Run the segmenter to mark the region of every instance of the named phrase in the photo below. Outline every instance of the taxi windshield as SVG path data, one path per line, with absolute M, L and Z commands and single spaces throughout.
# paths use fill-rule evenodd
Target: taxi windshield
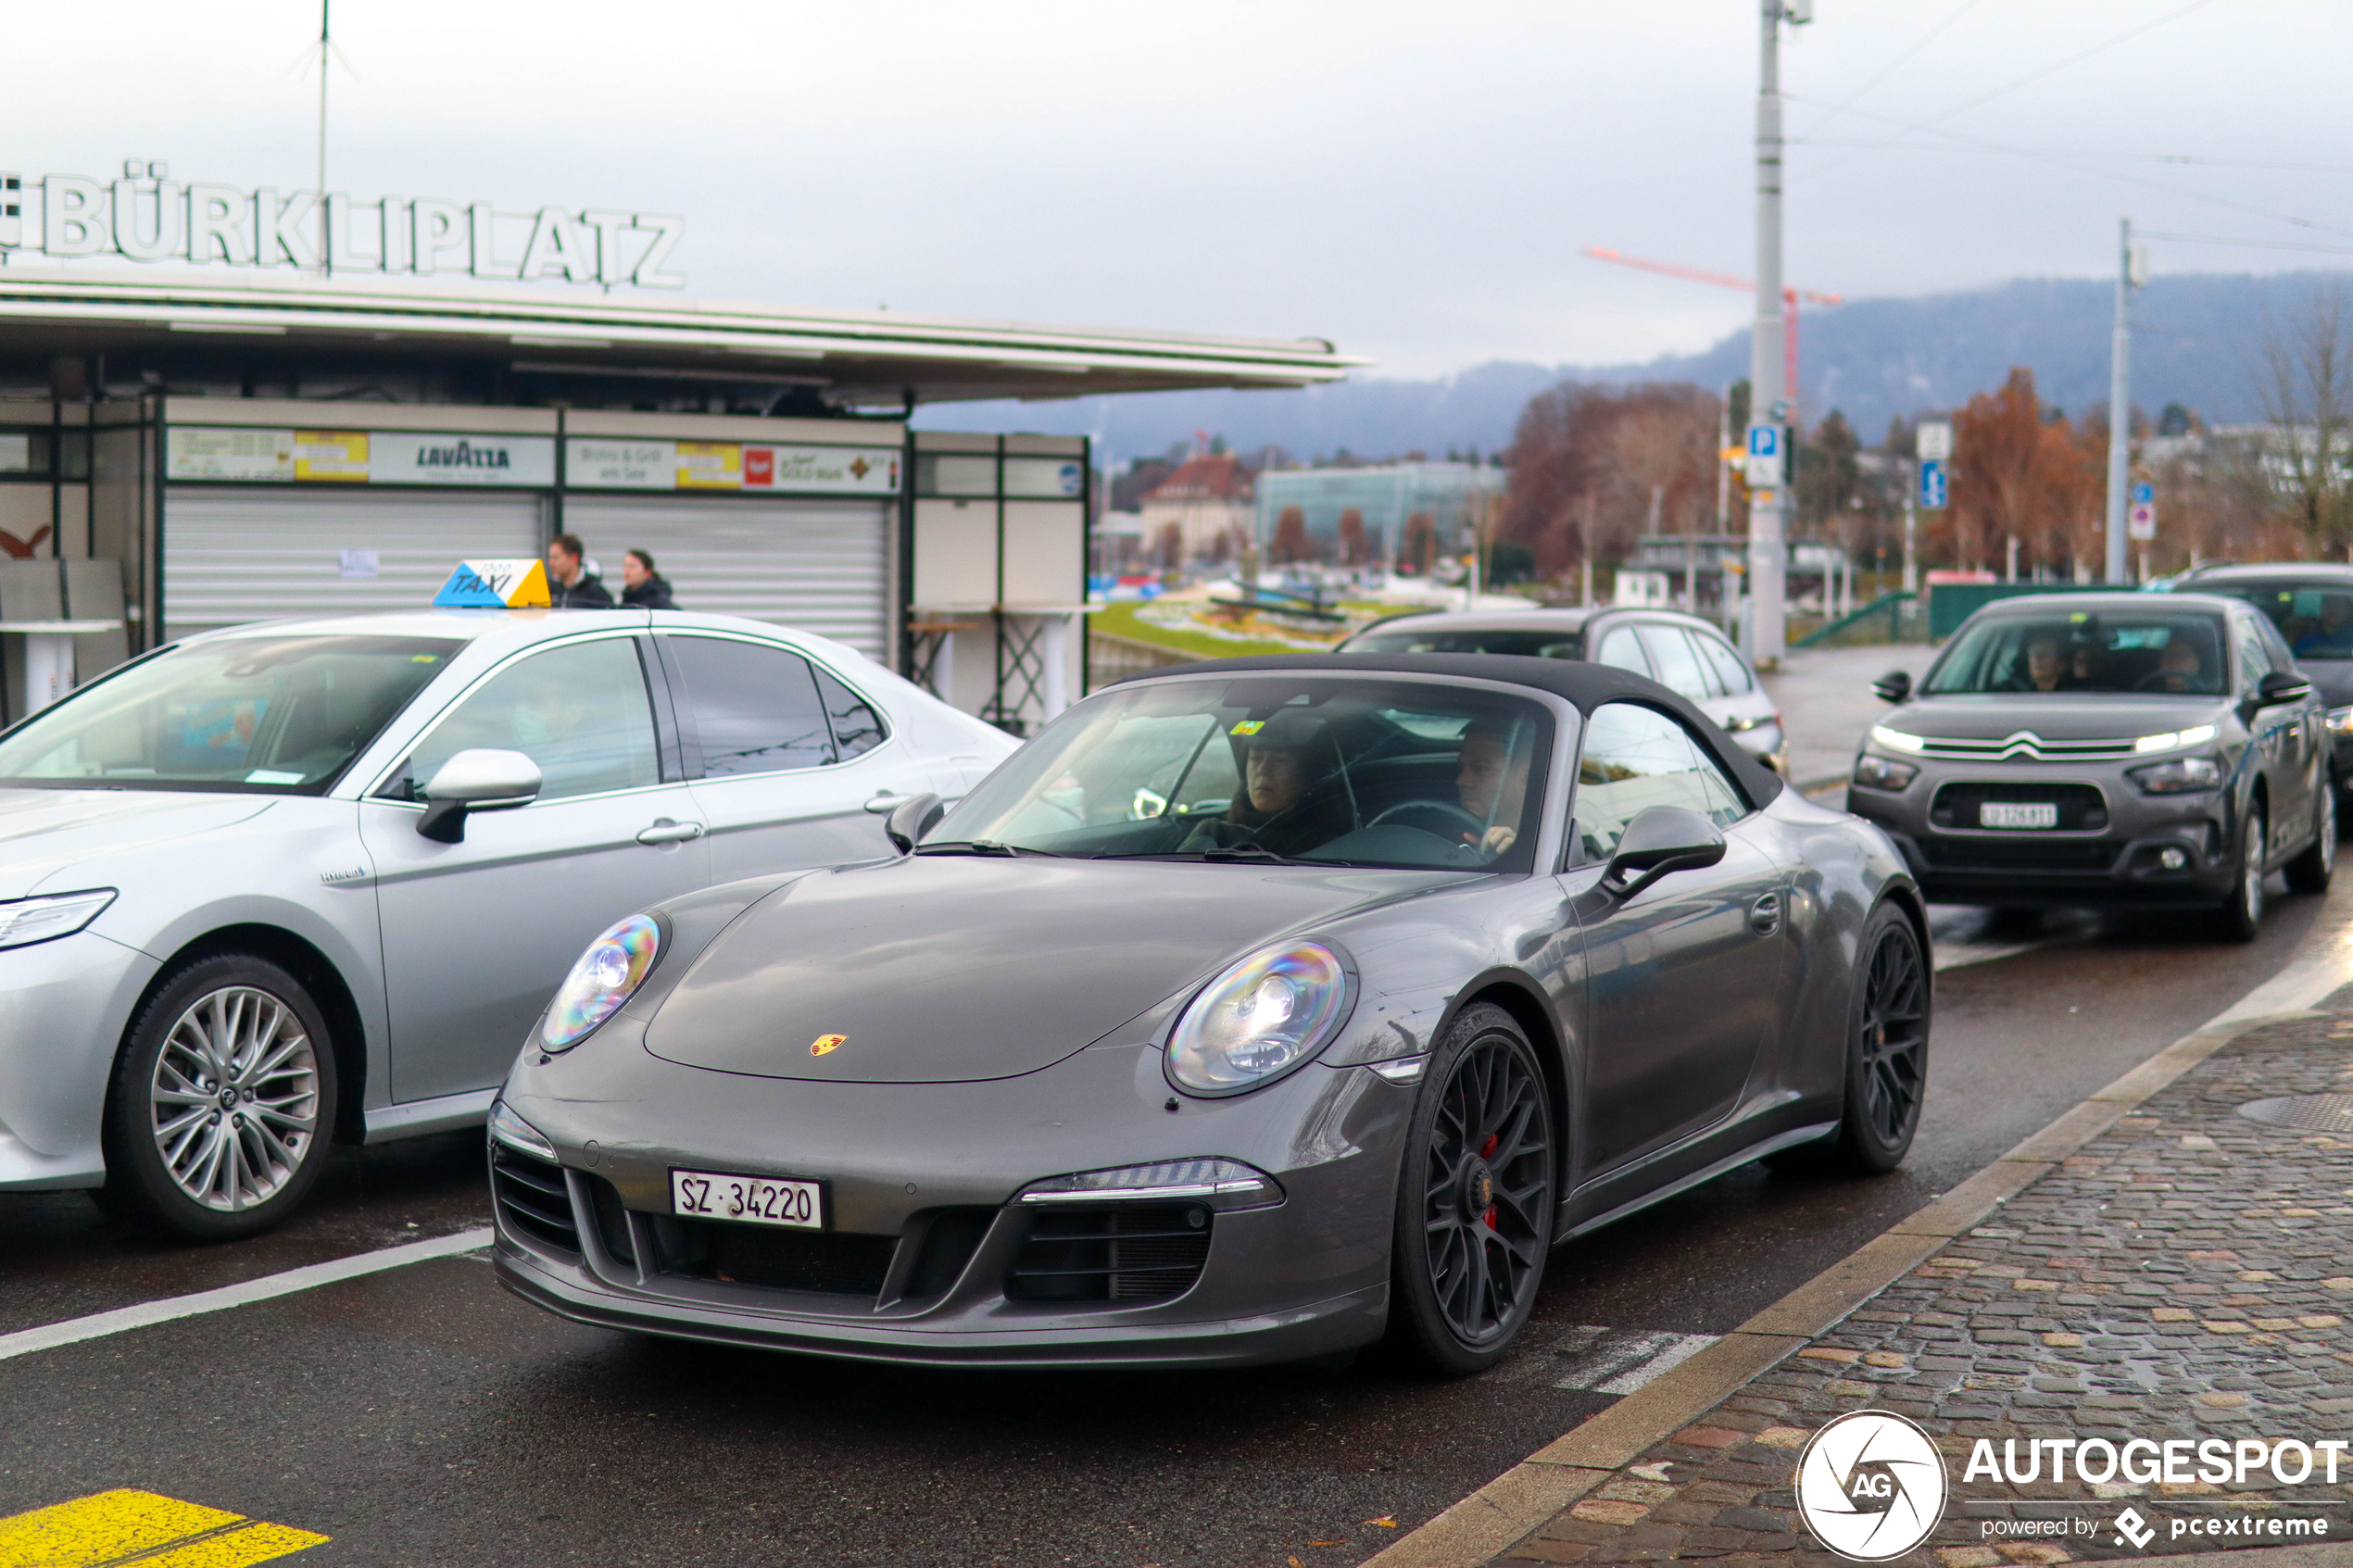
M 1396 653 L 1486 653 L 1575 659 L 1582 658 L 1582 633 L 1574 629 L 1416 629 L 1401 626 L 1393 628 L 1374 627 L 1349 641 L 1346 651 Z
M 2236 597 L 2261 610 L 2277 626 L 2297 660 L 2353 660 L 2353 583 L 2334 578 L 2322 581 L 2235 581 L 2226 583 L 2194 583 L 2193 591 Z
M 276 794 L 321 794 L 462 645 L 459 640 L 362 635 L 234 637 L 177 648 L 127 667 L 30 719 L 0 739 L 0 786 L 189 790 Z
M 919 847 L 919 853 L 1045 853 L 1079 857 L 1266 861 L 1525 872 L 1531 866 L 1554 722 L 1542 704 L 1500 693 L 1425 682 L 1254 674 L 1117 687 L 1071 709 L 978 786 Z
M 2218 695 L 2227 689 L 2220 618 L 2199 613 L 2071 611 L 2046 615 L 2003 615 L 1982 620 L 1966 628 L 1931 671 L 1920 690 L 1926 695 L 2006 694 L 2025 696 L 2067 694 Z

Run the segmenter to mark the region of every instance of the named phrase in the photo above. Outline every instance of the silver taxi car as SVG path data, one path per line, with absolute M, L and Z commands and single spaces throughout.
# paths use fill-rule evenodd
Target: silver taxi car
M 264 623 L 189 638 L 121 667 L 0 734 L 0 1191 L 94 1187 L 107 1206 L 193 1237 L 225 1238 L 266 1229 L 302 1200 L 333 1141 L 375 1141 L 480 1123 L 519 1045 L 582 946 L 620 914 L 722 881 L 889 855 L 883 814 L 919 794 L 961 797 L 1016 745 L 838 643 L 730 617 L 686 613 L 446 610 Z
M 1510 654 L 1591 661 L 1654 678 L 1698 708 L 1750 756 L 1786 777 L 1789 747 L 1776 704 L 1747 660 L 1708 621 L 1686 613 L 1648 607 L 1530 608 L 1523 610 L 1419 612 L 1393 617 L 1365 627 L 1338 645 L 1339 652 Z

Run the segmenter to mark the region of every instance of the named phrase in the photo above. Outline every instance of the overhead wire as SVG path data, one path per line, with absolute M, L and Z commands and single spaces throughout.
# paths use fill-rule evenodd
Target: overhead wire
M 1899 53 L 1836 105 L 1832 106 L 1818 124 L 1825 123 L 1863 97 L 1895 70 L 1920 52 L 1980 4 L 1983 0 L 1962 0 L 1961 4 L 1914 43 Z

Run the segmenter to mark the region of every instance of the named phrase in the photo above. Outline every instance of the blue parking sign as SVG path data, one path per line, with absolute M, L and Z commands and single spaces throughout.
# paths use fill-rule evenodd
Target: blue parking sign
M 1919 477 L 1918 505 L 1923 509 L 1941 509 L 1948 504 L 1946 463 L 1942 459 L 1924 459 L 1919 463 Z
M 2133 483 L 2130 488 L 2130 502 L 2135 505 L 2152 505 L 2154 501 L 2154 488 L 2152 483 L 2144 482 Z

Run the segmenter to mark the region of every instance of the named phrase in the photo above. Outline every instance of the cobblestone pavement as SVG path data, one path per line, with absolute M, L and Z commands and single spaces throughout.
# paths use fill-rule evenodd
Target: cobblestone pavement
M 1836 1563 L 1797 1521 L 1792 1490 L 1798 1454 L 1817 1428 L 1849 1410 L 1885 1409 L 1916 1421 L 1946 1454 L 1950 1490 L 1943 1522 L 1927 1543 L 1897 1562 L 1967 1568 L 2289 1545 L 2280 1537 L 2172 1537 L 2175 1519 L 2326 1517 L 2329 1543 L 2353 1542 L 2353 1453 L 2337 1468 L 2338 1484 L 2284 1486 L 2265 1469 L 2233 1481 L 2053 1483 L 1963 1477 L 1975 1440 L 2016 1441 L 2021 1472 L 2034 1439 L 2353 1439 L 2353 1136 L 2268 1127 L 2236 1114 L 2241 1104 L 2279 1096 L 2353 1092 L 2353 986 L 2308 1017 L 2265 1026 L 2229 1043 L 1846 1319 L 1623 1469 L 1493 1562 L 1599 1564 L 1710 1558 L 1734 1564 Z M 1988 1521 L 2082 1520 L 2070 1536 L 2025 1540 L 1989 1534 Z M 2114 1520 L 2129 1506 L 2157 1528 L 2145 1552 L 2118 1541 Z

